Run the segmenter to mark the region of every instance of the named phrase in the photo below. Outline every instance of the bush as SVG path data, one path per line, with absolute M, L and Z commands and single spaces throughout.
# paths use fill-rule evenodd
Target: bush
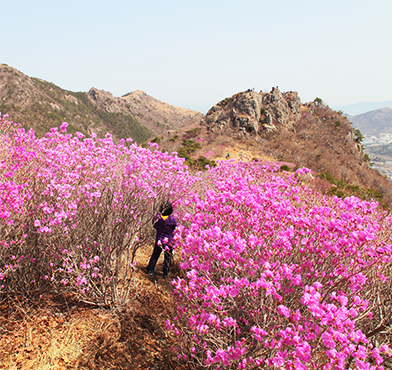
M 377 203 L 364 202 L 354 197 L 343 200 L 325 197 L 311 191 L 298 180 L 307 174 L 305 168 L 281 177 L 262 166 L 258 166 L 251 162 L 233 164 L 226 162 L 206 173 L 205 188 L 194 200 L 192 214 L 185 215 L 183 225 L 177 233 L 177 243 L 182 246 L 182 267 L 187 277 L 174 280 L 177 314 L 173 321 L 166 321 L 167 328 L 177 334 L 179 358 L 187 359 L 197 367 L 240 369 L 269 368 L 323 369 L 366 368 L 371 365 L 380 365 L 387 357 L 391 343 L 390 329 L 391 325 L 391 216 L 376 210 Z
M 160 137 L 156 137 L 150 141 L 152 142 L 150 143 L 158 143 L 156 144 L 160 143 L 161 139 Z
M 214 160 L 210 160 L 203 156 L 200 156 L 196 159 L 195 159 L 188 157 L 184 163 L 193 169 L 199 171 L 205 171 L 210 167 L 214 167 L 217 165 L 215 161 Z
M 181 148 L 182 150 L 182 154 L 183 152 L 187 153 L 188 156 L 192 153 L 202 148 L 201 144 L 192 140 L 184 139 L 183 138 L 183 143 L 182 141 L 183 147 Z M 179 156 L 183 156 L 181 155 L 179 154 Z M 180 154 L 180 149 L 179 152 Z
M 26 294 L 38 294 L 46 289 L 53 288 L 71 294 L 78 299 L 98 305 L 116 306 L 128 301 L 132 282 L 135 254 L 140 245 L 152 241 L 151 220 L 162 201 L 179 202 L 194 180 L 189 177 L 181 159 L 156 150 L 158 144 L 150 144 L 151 149 L 144 149 L 132 143 L 127 149 L 124 141 L 115 146 L 110 135 L 101 140 L 94 137 L 86 138 L 79 132 L 75 136 L 63 134 L 54 128 L 42 139 L 37 139 L 32 131 L 27 132 L 2 118 L 0 122 L 2 169 L 0 177 L 0 259 L 2 263 L 0 267 L 0 295 L 11 294 L 16 291 Z M 60 129 L 65 132 L 67 124 L 63 123 Z
M 175 238 L 182 260 L 180 266 L 185 272 L 173 281 L 176 315 L 165 327 L 178 336 L 178 356 L 199 367 L 239 369 L 270 368 L 322 369 L 371 368 L 386 362 L 391 347 L 392 287 L 391 240 L 391 215 L 378 210 L 376 202 L 364 201 L 352 196 L 343 199 L 321 195 L 308 188 L 309 170 L 302 168 L 293 173 L 281 173 L 259 163 L 224 161 L 218 166 L 192 177 L 186 170 L 181 158 L 162 153 L 153 142 L 146 150 L 132 143 L 128 148 L 123 141 L 116 146 L 109 135 L 102 139 L 78 133 L 74 136 L 65 134 L 67 123 L 38 140 L 32 131 L 27 132 L 3 118 L 0 123 L 2 170 L 0 174 L 0 297 L 17 292 L 33 295 L 52 289 L 96 305 L 121 306 L 127 301 L 132 280 L 135 254 L 140 245 L 152 241 L 151 220 L 160 202 L 169 199 L 177 205 L 179 226 Z M 328 172 L 321 181 L 335 180 Z M 200 157 L 197 161 L 205 164 L 206 158 Z M 353 186 L 350 191 L 361 191 Z M 374 191 L 369 196 L 378 197 Z
M 232 98 L 230 97 L 224 99 L 218 103 L 216 104 L 219 106 L 226 106 L 231 102 Z
M 359 143 L 361 143 L 363 141 L 364 137 L 361 133 L 359 129 L 354 129 L 354 133 L 356 138 L 355 141 Z
M 191 138 L 195 138 L 198 134 L 201 129 L 200 127 L 196 127 L 196 128 L 189 130 L 185 132 L 185 138 L 189 139 Z
M 390 204 L 386 203 L 382 194 L 377 190 L 372 189 L 368 188 L 362 188 L 357 185 L 352 185 L 348 184 L 341 180 L 334 178 L 327 170 L 323 173 L 319 173 L 318 177 L 329 182 L 335 186 L 328 187 L 330 188 L 325 192 L 329 195 L 334 196 L 334 195 L 340 198 L 343 198 L 351 196 L 355 196 L 361 199 L 366 200 L 371 200 L 378 201 L 380 206 L 385 209 L 389 209 L 391 208 Z
M 320 98 L 318 97 L 314 99 L 314 104 L 315 102 L 316 106 L 322 106 L 323 104 L 323 100 Z

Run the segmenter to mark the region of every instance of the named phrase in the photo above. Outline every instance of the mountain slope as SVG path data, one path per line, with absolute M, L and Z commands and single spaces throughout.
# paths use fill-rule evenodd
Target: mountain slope
M 383 174 L 387 175 L 391 180 L 392 168 L 392 143 L 391 139 L 392 131 L 392 109 L 387 107 L 375 110 L 362 114 L 354 116 L 348 116 L 348 119 L 352 122 L 354 127 L 360 130 L 364 138 L 363 143 L 364 151 L 369 157 L 374 164 L 373 167 L 379 170 Z
M 117 98 L 109 92 L 92 88 L 87 92 L 73 92 L 64 90 L 54 84 L 35 78 L 31 78 L 9 66 L 0 65 L 0 112 L 9 113 L 12 120 L 36 131 L 37 135 L 44 135 L 51 127 L 58 126 L 64 121 L 69 123 L 68 132 L 82 131 L 87 134 L 92 133 L 102 136 L 109 132 L 117 139 L 131 137 L 139 144 L 148 140 L 160 143 L 160 147 L 169 151 L 178 151 L 180 155 L 187 159 L 187 163 L 200 169 L 212 160 L 236 153 L 240 157 L 258 158 L 263 160 L 292 162 L 293 166 L 308 167 L 316 173 L 326 173 L 336 179 L 354 186 L 372 189 L 383 195 L 389 203 L 391 196 L 391 183 L 376 171 L 370 168 L 368 157 L 364 155 L 359 134 L 351 125 L 348 120 L 319 101 L 303 104 L 295 91 L 281 92 L 276 88 L 268 93 L 249 91 L 238 93 L 214 105 L 205 116 L 198 112 L 169 105 L 151 97 L 142 91 L 136 91 Z
M 211 108 L 199 126 L 185 132 L 180 139 L 178 134 L 168 138 L 163 137 L 160 145 L 170 150 L 177 150 L 180 154 L 185 152 L 195 160 L 201 155 L 211 159 L 228 155 L 232 158 L 234 152 L 242 152 L 241 156 L 247 155 L 249 159 L 258 158 L 265 160 L 292 162 L 294 166 L 311 168 L 315 174 L 325 173 L 328 178 L 334 178 L 336 183 L 344 183 L 356 188 L 359 187 L 378 192 L 384 196 L 388 203 L 391 199 L 391 183 L 377 171 L 370 168 L 368 157 L 364 154 L 361 143 L 361 137 L 348 120 L 319 101 L 302 104 L 297 92 L 280 92 L 277 88 L 268 93 L 249 91 L 238 93 L 221 101 Z
M 382 133 L 392 133 L 392 109 L 387 107 L 375 110 L 369 112 L 354 116 L 348 116 L 348 119 L 353 122 L 353 126 L 357 128 L 361 131 L 363 135 L 373 135 L 378 136 Z
M 392 101 L 386 101 L 384 102 L 363 102 L 342 106 L 332 106 L 332 109 L 337 110 L 342 110 L 346 115 L 350 115 L 353 116 L 362 114 L 370 111 L 377 110 L 383 108 L 388 107 L 392 108 Z
M 188 124 L 190 120 L 202 118 L 201 113 L 163 103 L 138 91 L 120 98 L 114 97 L 111 93 L 93 88 L 88 92 L 75 92 L 64 90 L 53 84 L 37 78 L 30 78 L 19 71 L 7 65 L 0 65 L 0 110 L 3 114 L 8 113 L 12 120 L 23 125 L 26 129 L 33 128 L 38 135 L 44 135 L 51 127 L 58 126 L 65 120 L 69 124 L 69 132 L 81 131 L 88 134 L 92 132 L 102 136 L 109 132 L 116 138 L 132 137 L 136 141 L 140 143 L 170 129 L 176 129 Z

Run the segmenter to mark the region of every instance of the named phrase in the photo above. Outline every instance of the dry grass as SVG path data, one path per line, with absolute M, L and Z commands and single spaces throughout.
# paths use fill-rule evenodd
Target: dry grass
M 262 161 L 275 161 L 275 159 L 269 156 L 260 153 L 256 151 L 234 142 L 231 146 L 226 147 L 224 151 L 224 155 L 213 158 L 217 161 L 226 159 L 226 154 L 230 153 L 229 159 L 233 159 L 237 162 L 242 161 L 250 161 L 254 158 L 258 158 Z
M 131 301 L 120 310 L 115 311 L 89 307 L 60 296 L 44 296 L 38 301 L 20 300 L 16 297 L 1 306 L 0 317 L 0 368 L 9 370 L 24 369 L 158 369 L 187 369 L 187 365 L 179 363 L 170 348 L 175 345 L 175 340 L 163 329 L 164 320 L 173 316 L 173 307 L 170 281 L 163 279 L 158 273 L 152 277 L 146 276 L 142 270 L 146 265 L 152 249 L 148 248 L 139 250 L 135 280 L 138 287 Z M 173 270 L 174 275 L 181 272 L 176 265 Z M 161 263 L 157 267 L 157 273 L 162 267 Z

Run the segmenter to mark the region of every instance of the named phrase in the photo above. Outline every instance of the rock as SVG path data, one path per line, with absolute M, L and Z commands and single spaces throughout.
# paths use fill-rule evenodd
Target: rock
M 120 105 L 116 103 L 114 96 L 109 92 L 103 90 L 99 90 L 94 87 L 90 89 L 88 93 L 88 97 L 104 109 L 106 112 L 111 113 L 117 113 L 122 112 L 122 109 Z
M 305 104 L 305 107 L 307 107 L 310 114 L 314 113 L 314 112 L 316 108 L 316 104 L 313 102 L 309 102 Z
M 53 109 L 59 111 L 60 109 L 60 107 L 56 104 L 50 102 L 49 104 L 52 108 Z
M 297 99 L 291 99 L 287 96 L 282 94 L 278 88 L 275 88 L 269 93 L 264 96 L 263 101 L 265 111 L 270 115 L 269 122 L 265 122 L 268 126 L 277 125 L 290 128 L 292 127 L 292 123 L 294 119 L 293 115 L 299 114 L 300 104 L 297 108 Z M 288 104 L 290 101 L 290 105 Z
M 233 103 L 233 108 L 235 108 L 236 112 L 243 114 L 255 119 L 255 120 L 259 121 L 261 116 L 262 96 L 254 92 L 249 92 L 243 93 L 237 95 Z
M 237 127 L 244 129 L 245 132 L 253 133 L 257 133 L 259 128 L 258 121 L 258 120 L 250 116 L 246 115 L 240 115 L 235 118 L 234 122 L 234 126 Z
M 244 128 L 246 133 L 256 136 L 263 131 L 275 131 L 280 127 L 284 129 L 292 130 L 292 126 L 295 121 L 300 118 L 300 110 L 302 106 L 300 99 L 297 92 L 292 92 L 281 93 L 279 89 L 275 88 L 270 93 L 257 93 L 253 91 L 242 92 L 224 100 L 212 107 L 206 115 L 206 123 L 209 129 L 213 132 L 218 129 L 222 129 L 224 125 L 232 124 L 232 128 Z
M 67 100 L 77 105 L 79 104 L 77 99 L 74 96 L 66 94 L 65 93 L 64 98 Z

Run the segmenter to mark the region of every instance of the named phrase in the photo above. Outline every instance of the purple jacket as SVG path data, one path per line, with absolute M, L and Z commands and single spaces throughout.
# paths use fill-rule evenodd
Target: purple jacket
M 168 240 L 168 244 L 172 243 L 173 237 L 173 233 L 177 225 L 175 218 L 171 215 L 169 216 L 164 220 L 162 216 L 158 214 L 154 217 L 153 221 L 153 225 L 156 230 L 157 230 L 156 237 L 156 243 L 160 240 L 162 243 L 166 237 Z

